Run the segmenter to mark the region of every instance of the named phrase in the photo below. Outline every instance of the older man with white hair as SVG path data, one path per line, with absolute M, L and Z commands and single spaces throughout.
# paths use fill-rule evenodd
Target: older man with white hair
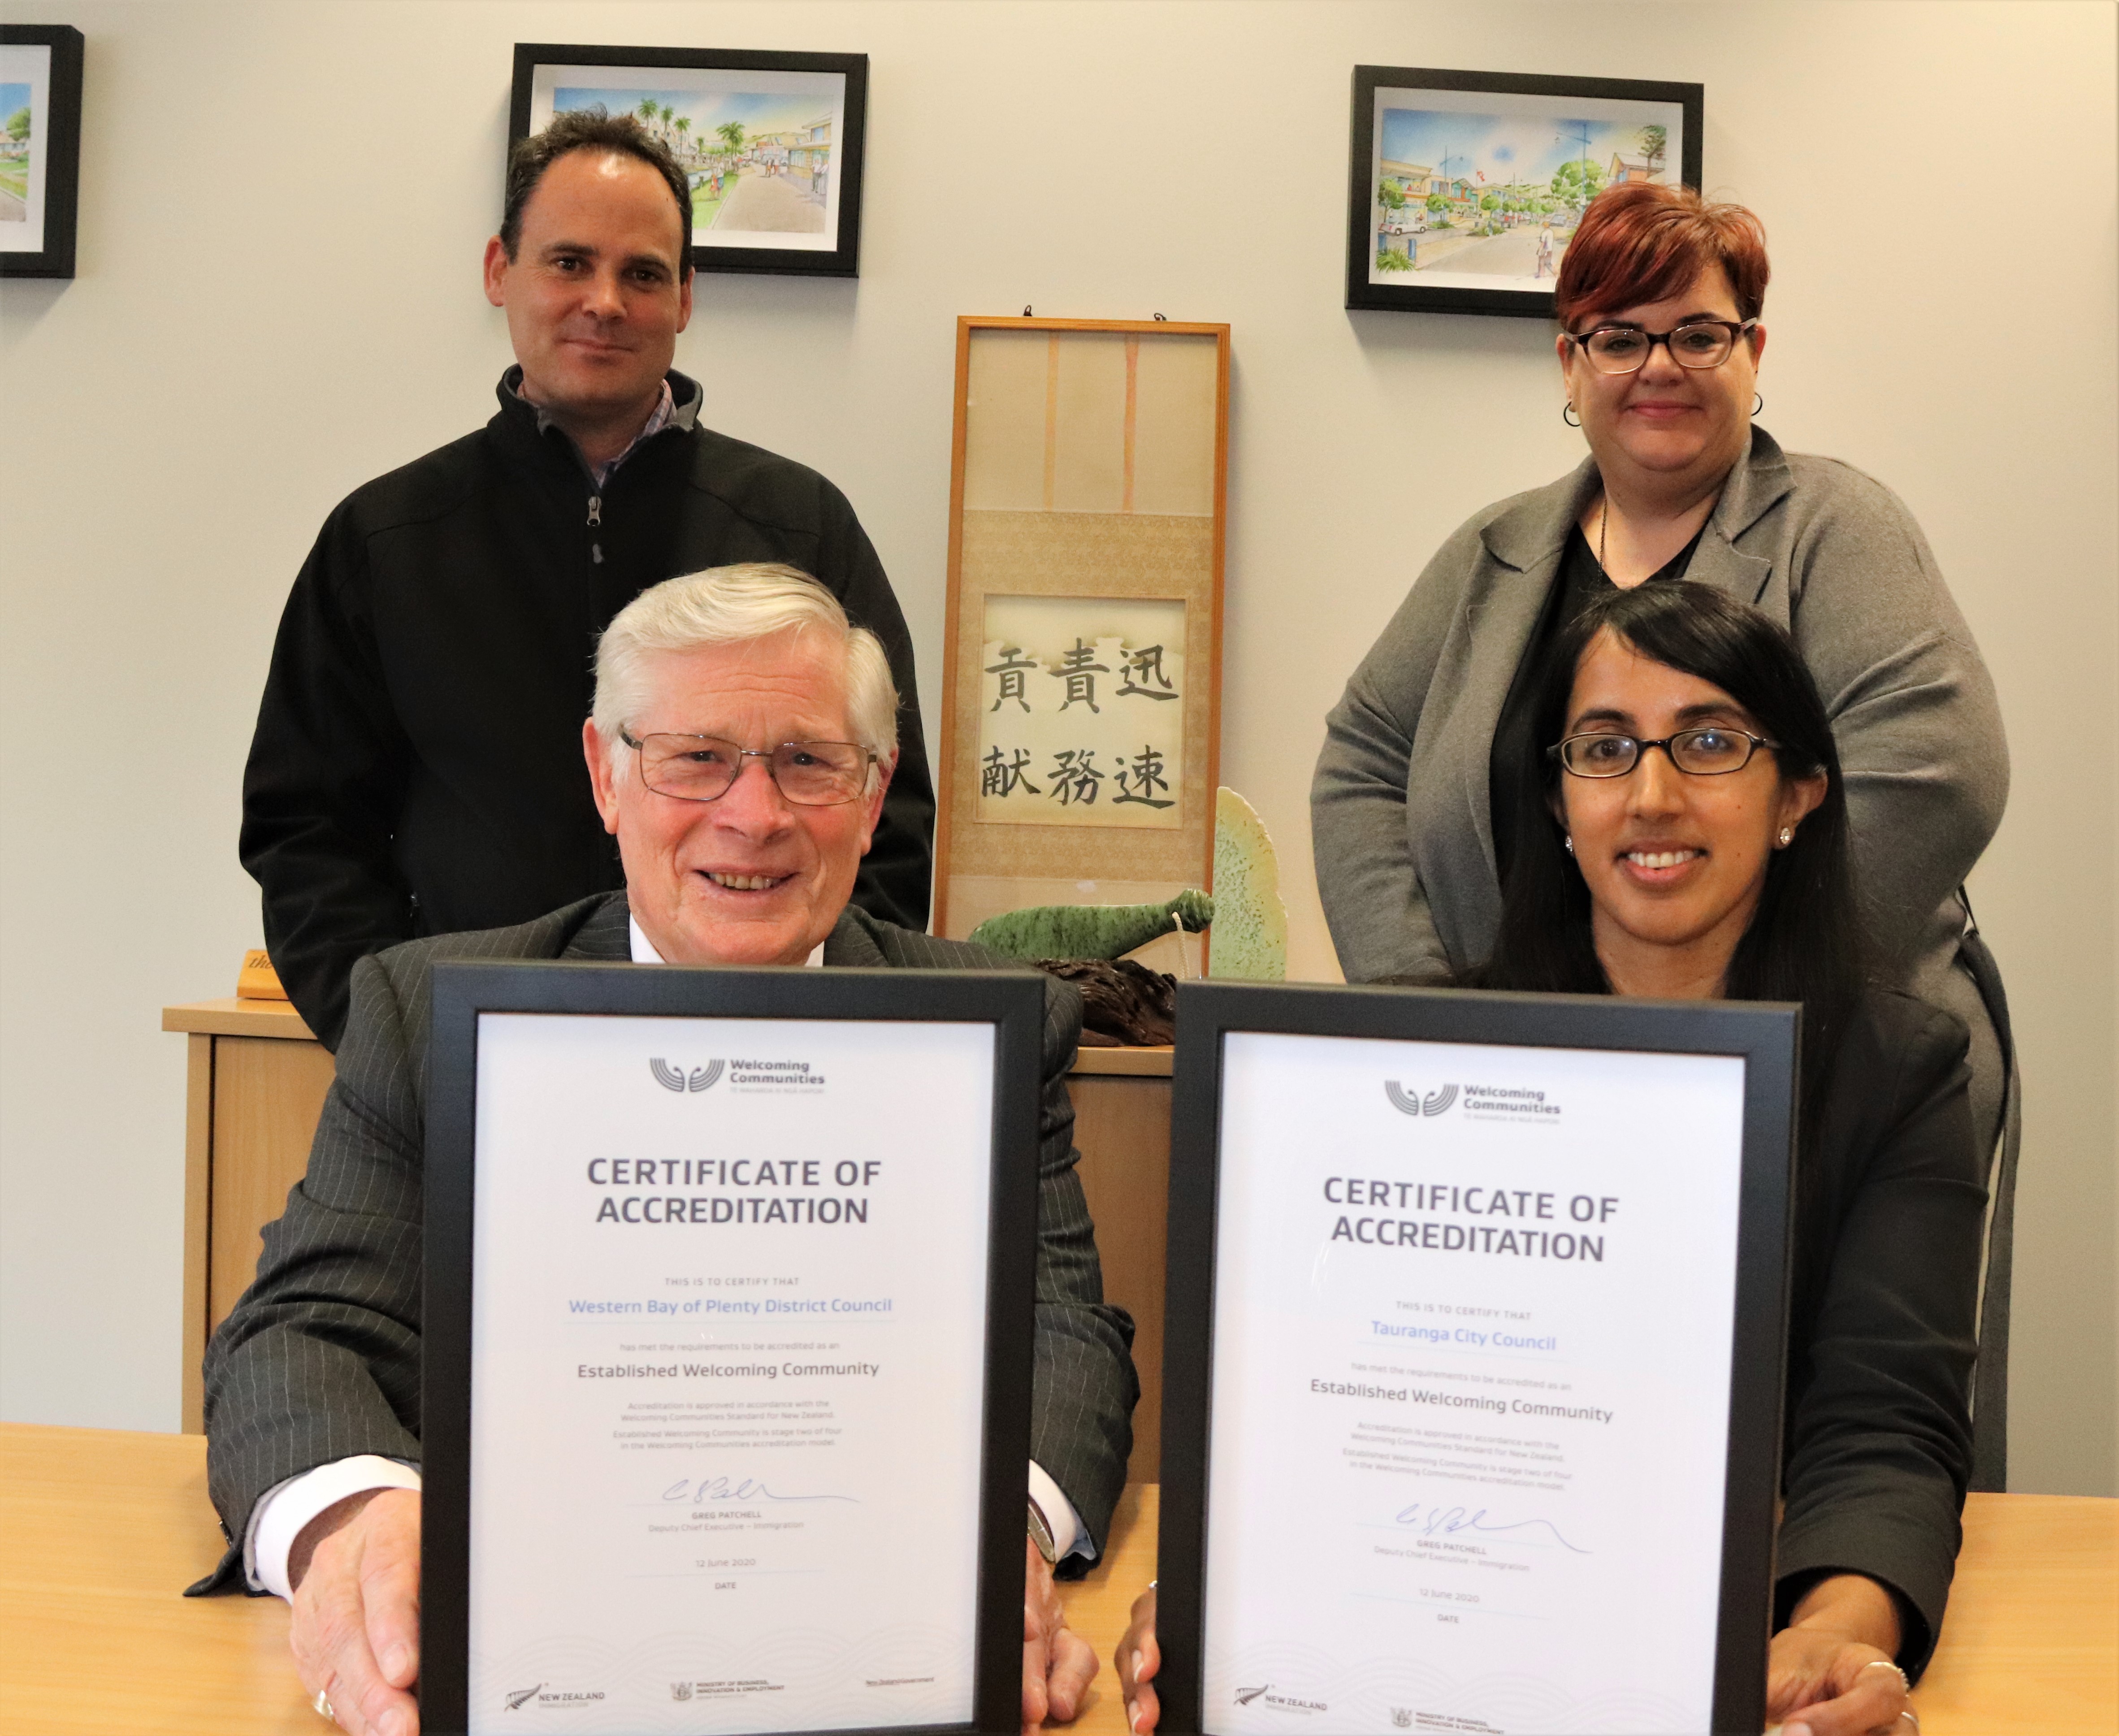
M 210 1484 L 230 1547 L 218 1571 L 194 1590 L 271 1591 L 291 1601 L 296 1665 L 318 1709 L 354 1733 L 410 1736 L 416 1731 L 422 1180 L 429 977 L 437 959 L 563 959 L 699 965 L 999 969 L 1010 961 L 881 922 L 847 902 L 895 764 L 897 701 L 883 647 L 818 583 L 791 567 L 762 564 L 720 568 L 659 584 L 629 604 L 602 635 L 584 749 L 603 824 L 617 837 L 627 886 L 516 927 L 416 939 L 359 961 L 353 971 L 351 1016 L 304 1178 L 266 1234 L 257 1279 L 216 1334 L 206 1360 Z M 1047 979 L 1022 1707 L 1025 1728 L 1073 1718 L 1097 1663 L 1060 1612 L 1052 1571 L 1078 1572 L 1099 1548 L 1124 1477 L 1136 1384 L 1127 1316 L 1103 1303 L 1092 1227 L 1077 1176 L 1064 1076 L 1079 1035 L 1080 1003 L 1071 988 Z

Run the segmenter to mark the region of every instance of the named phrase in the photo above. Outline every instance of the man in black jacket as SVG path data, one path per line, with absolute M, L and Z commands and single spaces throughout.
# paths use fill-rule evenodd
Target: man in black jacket
M 623 883 L 618 859 L 598 820 L 579 747 L 596 635 L 641 590 L 679 573 L 747 561 L 783 562 L 817 576 L 884 646 L 901 699 L 901 757 L 853 901 L 888 922 L 924 930 L 929 908 L 933 795 L 920 729 L 909 632 L 878 558 L 844 496 L 813 470 L 700 426 L 701 387 L 670 368 L 691 310 L 690 196 L 682 169 L 633 121 L 594 112 L 561 115 L 512 159 L 502 231 L 486 248 L 485 292 L 506 313 L 517 365 L 502 377 L 499 411 L 483 429 L 360 488 L 331 515 L 295 583 L 281 625 L 246 774 L 241 859 L 262 887 L 266 942 L 283 984 L 313 1032 L 334 1050 L 345 1024 L 350 966 L 360 956 L 415 936 L 507 926 Z

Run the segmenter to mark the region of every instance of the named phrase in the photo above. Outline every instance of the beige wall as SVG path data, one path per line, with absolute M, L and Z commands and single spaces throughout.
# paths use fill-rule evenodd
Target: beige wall
M 864 49 L 874 72 L 864 275 L 858 284 L 706 278 L 679 365 L 706 380 L 713 424 L 817 465 L 852 496 L 899 588 L 933 692 L 941 638 L 953 316 L 968 311 L 1230 320 L 1236 357 L 1223 775 L 1254 800 L 1283 847 L 1300 974 L 1333 973 L 1307 868 L 1305 789 L 1325 709 L 1431 549 L 1472 509 L 1571 465 L 1545 326 L 1528 321 L 1344 312 L 1340 307 L 1348 72 L 1357 61 L 1702 80 L 1708 181 L 1764 214 L 1777 264 L 1762 420 L 1788 446 L 1846 457 L 1900 490 L 1926 527 L 1996 670 L 2017 757 L 2015 796 L 1975 891 L 2014 993 L 2031 1096 L 2019 1243 L 2016 1480 L 2020 1488 L 2115 1492 L 2114 1192 L 2115 632 L 2114 12 L 2110 4 L 1372 5 L 50 4 L 35 10 L 89 36 L 80 278 L 0 287 L 0 570 L 6 704 L 0 1415 L 160 1428 L 175 1423 L 182 1051 L 155 1027 L 160 1003 L 226 992 L 258 920 L 234 851 L 241 762 L 280 602 L 322 514 L 350 488 L 482 420 L 507 347 L 475 269 L 494 212 L 514 39 Z

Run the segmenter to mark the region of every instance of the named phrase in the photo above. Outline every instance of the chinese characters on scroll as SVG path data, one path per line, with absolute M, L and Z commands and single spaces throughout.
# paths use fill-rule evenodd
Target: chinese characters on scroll
M 978 819 L 984 822 L 1175 829 L 1182 823 L 1185 605 L 1182 600 L 1013 595 L 987 598 L 982 650 Z

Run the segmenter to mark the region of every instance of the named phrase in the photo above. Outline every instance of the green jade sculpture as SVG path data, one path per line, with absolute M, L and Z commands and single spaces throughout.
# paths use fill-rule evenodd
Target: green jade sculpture
M 1187 889 L 1163 903 L 1118 905 L 1049 905 L 1019 909 L 990 918 L 974 929 L 969 939 L 993 951 L 1022 959 L 1117 959 L 1180 925 L 1197 933 L 1213 921 L 1214 901 L 1206 892 Z
M 1287 915 L 1279 888 L 1277 854 L 1260 817 L 1239 794 L 1224 785 L 1217 790 L 1213 882 L 1220 914 L 1209 948 L 1208 973 L 1212 979 L 1282 982 L 1287 976 Z

